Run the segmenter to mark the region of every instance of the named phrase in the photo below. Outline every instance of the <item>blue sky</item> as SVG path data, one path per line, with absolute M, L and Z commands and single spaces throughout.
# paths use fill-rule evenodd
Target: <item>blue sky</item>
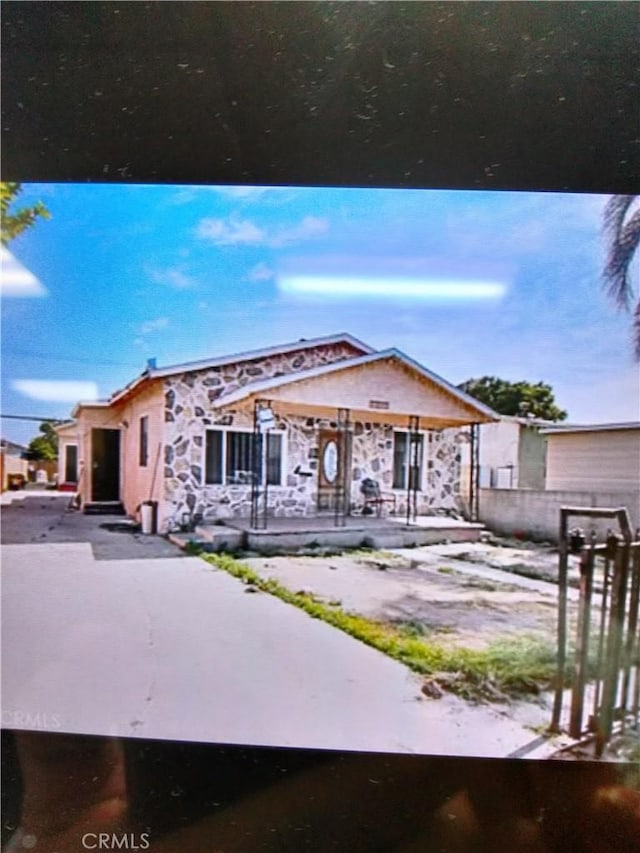
M 107 396 L 142 371 L 149 356 L 166 365 L 348 330 L 376 348 L 397 347 L 453 383 L 485 374 L 550 383 L 572 422 L 601 422 L 639 419 L 640 387 L 631 352 L 629 315 L 617 313 L 602 292 L 599 275 L 602 264 L 601 217 L 606 197 L 593 195 L 401 190 L 100 185 L 24 185 L 20 204 L 43 199 L 52 215 L 10 244 L 11 255 L 34 277 L 30 282 L 24 270 L 12 288 L 12 269 L 3 278 L 2 413 L 67 417 L 77 396 Z M 3 420 L 2 436 L 24 443 L 37 433 L 37 424 Z

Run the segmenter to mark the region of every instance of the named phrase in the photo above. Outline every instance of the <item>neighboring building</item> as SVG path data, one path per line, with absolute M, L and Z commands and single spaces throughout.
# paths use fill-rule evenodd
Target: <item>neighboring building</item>
M 496 532 L 552 541 L 557 541 L 560 513 L 562 507 L 625 507 L 634 526 L 640 525 L 640 422 L 616 424 L 576 425 L 545 425 L 538 430 L 546 445 L 546 473 L 544 485 L 536 489 L 524 487 L 515 489 L 495 488 L 481 488 L 479 495 L 479 519 Z M 576 517 L 576 525 L 603 535 L 612 524 L 610 519 L 599 521 L 587 517 Z M 488 427 L 481 426 L 480 434 Z
M 270 513 L 280 516 L 305 516 L 334 509 L 339 483 L 347 510 L 357 510 L 362 503 L 361 484 L 368 477 L 396 497 L 396 510 L 402 513 L 410 496 L 419 512 L 460 511 L 460 456 L 470 425 L 494 421 L 496 414 L 394 348 L 379 353 L 346 333 L 220 358 L 162 368 L 150 364 L 142 374 L 107 401 L 78 404 L 74 410 L 75 426 L 59 429 L 65 459 L 66 447 L 77 445 L 78 491 L 83 503 L 121 501 L 129 515 L 135 515 L 144 501 L 158 502 L 160 529 L 188 515 L 215 518 L 250 515 L 258 489 L 267 488 Z
M 541 433 L 541 428 L 550 426 L 551 422 L 533 418 L 498 415 L 499 420 L 481 425 L 478 431 L 478 483 L 480 488 L 489 489 L 545 489 L 546 446 L 546 439 Z M 462 463 L 462 492 L 468 500 L 470 457 L 470 449 L 468 445 L 463 448 Z
M 640 422 L 548 427 L 540 431 L 547 441 L 547 469 L 545 486 L 547 490 L 566 490 L 624 492 L 640 491 Z
M 58 436 L 58 488 L 63 491 L 76 491 L 78 487 L 78 479 L 79 473 L 77 427 L 76 422 L 72 421 L 58 425 L 55 429 Z
M 6 439 L 0 439 L 0 490 L 4 491 L 8 489 L 11 482 L 17 482 L 15 478 L 21 478 L 25 483 L 28 478 L 29 463 L 24 457 L 27 451 L 26 447 Z

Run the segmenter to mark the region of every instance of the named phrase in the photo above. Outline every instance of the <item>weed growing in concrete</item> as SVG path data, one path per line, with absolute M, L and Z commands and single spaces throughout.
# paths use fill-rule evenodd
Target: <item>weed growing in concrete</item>
M 207 554 L 202 557 L 216 568 L 222 569 L 243 582 L 270 594 L 343 631 L 353 637 L 401 662 L 417 673 L 428 675 L 442 686 L 468 699 L 502 701 L 525 694 L 537 693 L 549 686 L 555 674 L 555 651 L 551 644 L 534 637 L 525 637 L 495 642 L 484 650 L 444 646 L 432 641 L 417 630 L 375 621 L 343 610 L 333 602 L 327 604 L 304 590 L 292 591 L 272 578 L 265 579 L 246 565 L 225 554 Z

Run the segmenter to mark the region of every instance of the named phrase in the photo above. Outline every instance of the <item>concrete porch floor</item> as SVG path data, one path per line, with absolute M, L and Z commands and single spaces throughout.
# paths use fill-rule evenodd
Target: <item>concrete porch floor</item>
M 292 518 L 268 518 L 266 530 L 252 527 L 249 519 L 237 518 L 225 520 L 224 525 L 199 525 L 196 529 L 197 536 L 205 541 L 215 550 L 242 548 L 250 550 L 290 550 L 307 547 L 352 547 L 365 546 L 377 548 L 392 548 L 444 543 L 477 542 L 485 528 L 482 524 L 438 516 L 421 516 L 407 526 L 405 517 L 347 516 L 342 526 L 336 526 L 334 515 Z

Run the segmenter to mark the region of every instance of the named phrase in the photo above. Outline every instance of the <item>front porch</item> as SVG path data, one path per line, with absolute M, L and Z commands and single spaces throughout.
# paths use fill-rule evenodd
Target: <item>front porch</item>
M 418 546 L 448 542 L 478 542 L 484 529 L 484 525 L 441 516 L 419 516 L 409 524 L 399 517 L 347 516 L 341 527 L 336 527 L 333 516 L 294 518 L 270 518 L 267 529 L 253 527 L 249 518 L 235 518 L 226 520 L 223 524 L 202 524 L 197 526 L 194 533 L 174 536 L 181 544 L 194 540 L 213 551 L 241 549 L 260 552 L 281 552 L 328 547 L 347 548 L 367 547 L 380 549 Z

